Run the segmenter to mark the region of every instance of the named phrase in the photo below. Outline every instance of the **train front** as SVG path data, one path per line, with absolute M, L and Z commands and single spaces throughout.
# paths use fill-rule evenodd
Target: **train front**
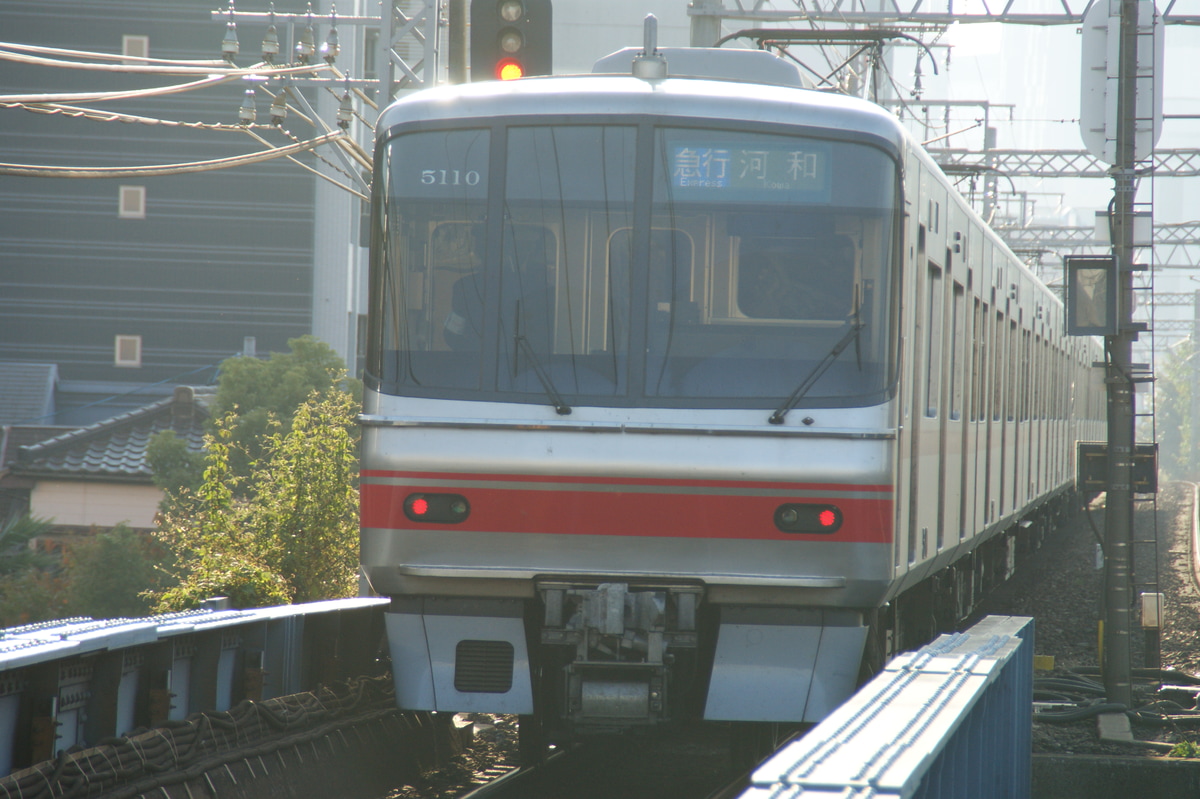
M 884 599 L 892 574 L 895 324 L 898 170 L 877 114 L 809 92 L 702 80 L 581 77 L 430 90 L 394 105 L 381 120 L 377 161 L 362 484 L 362 565 L 374 590 L 393 599 L 387 619 L 399 704 L 410 709 L 535 714 L 557 734 L 683 719 L 796 721 L 820 719 L 854 690 L 866 633 L 864 616 Z

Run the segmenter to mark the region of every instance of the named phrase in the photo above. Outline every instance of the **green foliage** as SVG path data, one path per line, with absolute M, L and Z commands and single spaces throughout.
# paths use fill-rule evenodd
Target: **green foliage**
M 268 415 L 267 432 L 260 444 L 261 456 L 250 464 L 244 476 L 234 468 L 235 439 L 242 418 L 229 413 L 218 421 L 215 433 L 207 439 L 207 454 L 203 480 L 189 509 L 164 515 L 156 535 L 175 555 L 175 563 L 168 568 L 177 584 L 152 594 L 159 612 L 188 608 L 211 596 L 227 595 L 238 608 L 354 595 L 357 564 L 357 499 L 356 418 L 359 402 L 349 392 L 328 389 L 314 392 L 295 410 L 294 421 L 288 426 Z
M 1181 758 L 1196 758 L 1200 757 L 1200 746 L 1191 741 L 1186 740 L 1178 742 L 1169 752 L 1167 756 Z
M 222 362 L 217 394 L 214 404 L 214 418 L 237 415 L 232 428 L 230 459 L 233 470 L 240 475 L 248 474 L 253 463 L 263 456 L 267 436 L 272 432 L 272 418 L 281 423 L 285 432 L 290 426 L 295 410 L 315 392 L 323 396 L 333 391 L 348 392 L 361 400 L 361 383 L 346 377 L 346 367 L 340 356 L 325 343 L 310 335 L 289 340 L 289 353 L 273 352 L 267 360 L 249 357 L 234 357 Z
M 154 484 L 164 492 L 164 499 L 160 504 L 160 511 L 168 512 L 178 504 L 193 496 L 200 486 L 205 461 L 203 453 L 191 451 L 186 441 L 178 437 L 173 430 L 164 430 L 152 437 L 148 444 L 146 456 L 151 469 Z
M 56 561 L 52 556 L 31 549 L 29 543 L 31 539 L 47 534 L 52 526 L 52 521 L 33 517 L 27 514 L 20 517 L 14 517 L 0 527 L 0 575 L 12 575 L 33 568 L 47 569 L 55 565 Z
M 1197 437 L 1196 416 L 1200 411 L 1193 412 L 1192 404 L 1200 377 L 1197 372 L 1200 367 L 1200 352 L 1189 340 L 1171 349 L 1158 363 L 1155 390 L 1155 423 L 1160 436 L 1159 465 L 1168 480 L 1191 480 L 1200 474 L 1200 441 Z
M 156 557 L 152 541 L 125 525 L 120 524 L 74 545 L 65 556 L 66 607 L 69 615 L 84 615 L 98 618 L 139 617 L 149 613 L 150 605 L 143 593 L 154 587 L 161 576 L 155 567 Z
M 0 627 L 10 627 L 57 618 L 65 614 L 65 601 L 62 589 L 63 583 L 58 573 L 59 559 L 51 554 L 30 549 L 30 539 L 47 534 L 53 525 L 51 521 L 26 515 L 11 519 L 0 527 Z
M 356 451 L 358 401 L 348 393 L 333 392 L 321 397 L 316 394 L 297 409 L 289 432 L 274 431 L 267 439 L 268 467 L 255 473 L 253 523 L 268 543 L 273 562 L 291 585 L 295 602 L 354 595 L 358 560 L 358 461 Z
M 11 627 L 60 618 L 66 615 L 66 595 L 62 577 L 52 571 L 38 568 L 27 569 L 0 577 L 0 627 Z

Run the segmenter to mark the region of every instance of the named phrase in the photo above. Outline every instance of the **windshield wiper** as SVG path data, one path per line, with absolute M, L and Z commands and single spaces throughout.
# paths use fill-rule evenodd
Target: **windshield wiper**
M 779 408 L 769 417 L 768 422 L 777 425 L 782 424 L 786 415 L 819 379 L 851 342 L 857 340 L 860 331 L 865 327 L 865 323 L 860 322 L 856 319 L 844 335 L 805 378 Z
M 535 374 L 551 404 L 559 415 L 568 415 L 573 411 L 555 387 L 532 346 L 521 330 L 520 302 L 518 300 L 516 314 L 516 328 L 514 336 L 514 341 L 520 351 L 525 353 L 534 370 Z

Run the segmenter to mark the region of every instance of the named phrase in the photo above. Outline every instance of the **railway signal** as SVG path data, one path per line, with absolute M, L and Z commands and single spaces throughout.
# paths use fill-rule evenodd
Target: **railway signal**
M 548 75 L 552 69 L 552 9 L 550 0 L 472 0 L 470 12 L 471 81 L 492 80 L 510 80 L 530 75 Z

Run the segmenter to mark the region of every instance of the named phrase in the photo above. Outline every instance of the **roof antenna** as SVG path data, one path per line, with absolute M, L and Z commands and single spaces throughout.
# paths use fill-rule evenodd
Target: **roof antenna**
M 639 54 L 634 56 L 632 64 L 632 74 L 636 77 L 647 79 L 659 79 L 667 77 L 667 60 L 659 52 L 657 48 L 657 18 L 652 14 L 648 14 L 644 21 L 644 48 Z

